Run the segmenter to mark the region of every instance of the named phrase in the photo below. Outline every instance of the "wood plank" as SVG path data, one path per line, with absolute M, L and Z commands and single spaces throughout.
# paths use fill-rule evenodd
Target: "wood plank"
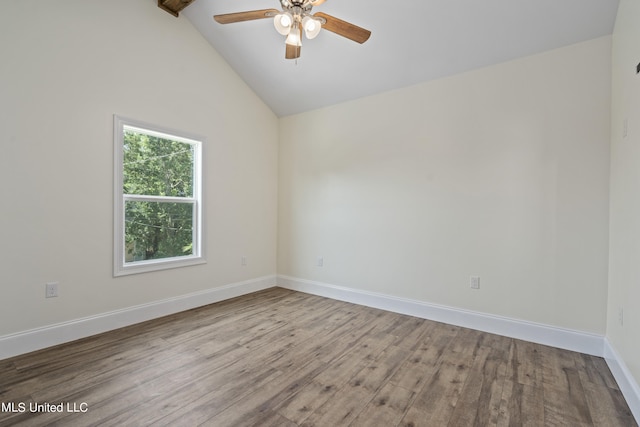
M 468 367 L 464 364 L 449 360 L 441 362 L 436 371 L 420 392 L 402 420 L 400 425 L 405 426 L 432 425 L 440 425 L 444 426 L 448 425 L 462 390 L 462 387 L 469 373 Z
M 391 383 L 399 387 L 415 392 L 421 390 L 427 380 L 428 381 L 436 370 L 434 366 L 424 362 L 422 358 L 422 351 L 417 350 L 406 359 L 399 367 L 389 381 Z
M 300 391 L 278 406 L 277 412 L 287 419 L 299 425 L 305 421 L 311 414 L 333 397 L 337 390 L 336 386 L 330 385 L 325 385 L 314 380 L 302 387 Z
M 509 360 L 510 360 L 508 372 L 508 377 L 513 381 L 523 384 L 542 387 L 543 377 L 543 371 L 542 358 L 539 352 L 539 345 L 519 340 L 513 340 L 512 346 L 510 351 Z
M 280 371 L 267 367 L 263 369 L 240 362 L 237 366 L 233 365 L 227 369 L 215 371 L 212 375 L 203 375 L 198 378 L 188 375 L 188 380 L 175 384 L 169 392 L 164 393 L 161 384 L 151 384 L 161 393 L 154 397 L 143 401 L 138 405 L 101 421 L 101 425 L 109 426 L 130 425 L 145 425 L 155 423 L 170 425 L 176 425 L 184 412 L 194 411 L 194 416 L 198 419 L 205 419 L 218 413 L 249 394 L 254 386 L 258 388 L 282 375 Z M 111 407 L 112 412 L 117 409 L 118 399 L 108 403 Z M 109 408 L 105 411 L 109 414 Z
M 584 383 L 583 381 L 586 398 L 593 423 L 598 426 L 625 427 L 638 427 L 638 423 L 634 419 L 620 391 L 616 389 L 603 385 L 590 382 Z
M 572 352 L 546 346 L 539 345 L 537 347 L 542 363 L 542 373 L 543 383 L 552 385 L 557 388 L 568 388 L 570 379 L 567 374 L 576 371 L 576 366 L 575 359 Z
M 503 387 L 503 392 L 496 426 L 503 427 L 521 426 L 524 427 L 537 427 L 545 425 L 544 413 L 545 414 L 543 390 L 541 387 L 505 380 Z
M 575 353 L 576 365 L 579 369 L 580 377 L 583 383 L 588 382 L 605 386 L 614 390 L 618 390 L 618 386 L 614 379 L 608 366 L 603 358 L 585 354 Z
M 236 425 L 259 425 L 261 420 L 265 418 L 265 414 L 271 414 L 271 409 L 277 406 L 289 396 L 297 392 L 305 385 L 310 382 L 315 375 L 325 368 L 325 364 L 319 361 L 312 360 L 302 364 L 298 368 L 293 368 L 263 385 L 252 393 L 239 400 L 220 413 L 212 417 L 210 408 L 205 407 L 203 411 L 197 411 L 187 410 L 184 415 L 173 420 L 172 424 L 185 421 L 185 416 L 192 418 L 194 414 L 202 414 L 209 425 L 231 426 Z M 187 419 L 187 425 L 197 425 L 197 423 L 192 423 Z M 203 422 L 198 419 L 198 423 Z
M 351 423 L 350 427 L 390 426 L 398 425 L 415 396 L 414 392 L 394 385 L 390 383 L 386 383 Z
M 390 380 L 391 383 L 415 392 L 418 392 L 431 377 L 435 371 L 447 346 L 459 332 L 460 328 L 451 328 L 445 327 L 441 324 L 434 324 L 434 326 L 408 359 L 401 365 Z
M 314 380 L 325 386 L 336 388 L 340 388 L 350 381 L 355 375 L 376 359 L 393 340 L 393 336 L 388 335 L 383 336 L 367 337 L 354 344 L 350 350 L 335 360 L 322 372 Z
M 498 349 L 481 347 L 468 376 L 454 409 L 450 424 L 458 426 L 484 425 L 488 422 L 497 423 L 505 377 L 504 372 L 507 361 L 502 356 L 502 352 Z
M 586 395 L 576 369 L 568 368 L 564 368 L 562 379 L 555 384 L 566 381 L 566 388 L 563 384 L 559 386 L 545 382 L 543 389 L 544 395 L 545 421 L 545 425 L 593 425 L 593 422 L 586 399 Z
M 300 425 L 303 426 L 337 426 L 348 425 L 353 421 L 372 399 L 374 395 L 369 391 L 363 388 L 359 382 L 350 382 L 339 389 L 322 405 L 308 416 Z

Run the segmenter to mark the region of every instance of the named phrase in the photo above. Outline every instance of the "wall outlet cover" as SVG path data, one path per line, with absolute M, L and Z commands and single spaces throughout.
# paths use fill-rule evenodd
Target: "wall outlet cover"
M 45 296 L 47 298 L 57 297 L 58 295 L 58 282 L 48 282 L 50 283 L 46 283 L 45 288 L 46 291 Z

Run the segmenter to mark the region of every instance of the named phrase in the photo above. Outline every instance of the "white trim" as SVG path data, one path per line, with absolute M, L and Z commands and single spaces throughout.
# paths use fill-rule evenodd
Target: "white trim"
M 258 278 L 197 292 L 100 314 L 42 327 L 0 337 L 0 360 L 37 350 L 71 341 L 149 320 L 221 301 L 270 288 L 275 286 L 276 275 Z
M 629 407 L 637 422 L 640 423 L 640 387 L 636 381 L 623 360 L 606 337 L 604 338 L 604 357 Z
M 533 342 L 602 357 L 604 353 L 604 336 L 574 330 L 467 310 L 387 295 L 286 276 L 278 275 L 277 282 L 279 287 L 303 292 L 417 317 Z

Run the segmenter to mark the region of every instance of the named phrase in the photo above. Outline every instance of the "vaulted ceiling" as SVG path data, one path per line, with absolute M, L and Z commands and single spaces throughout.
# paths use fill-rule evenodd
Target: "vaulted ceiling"
M 402 2 L 377 0 L 329 0 L 313 8 L 312 13 L 320 11 L 370 30 L 373 35 L 362 45 L 324 30 L 313 40 L 303 40 L 301 56 L 298 60 L 285 60 L 285 37 L 276 32 L 272 18 L 222 25 L 213 21 L 213 15 L 250 10 L 273 8 L 280 9 L 279 0 L 197 0 L 181 11 L 232 67 L 278 116 L 290 115 L 499 63 L 611 34 L 613 29 L 619 0 L 406 0 Z

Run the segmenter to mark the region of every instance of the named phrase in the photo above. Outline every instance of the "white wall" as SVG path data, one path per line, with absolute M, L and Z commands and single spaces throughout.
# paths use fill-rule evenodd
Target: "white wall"
M 636 0 L 621 0 L 613 36 L 613 72 L 611 157 L 610 252 L 607 337 L 624 361 L 635 380 L 636 384 L 640 384 L 640 75 L 636 75 L 636 67 L 640 60 L 640 3 Z M 627 137 L 623 136 L 624 120 L 627 119 Z M 619 309 L 623 309 L 623 324 L 619 322 Z
M 0 21 L 0 181 L 2 185 L 0 240 L 0 336 L 260 277 L 276 273 L 277 118 L 240 79 L 183 16 L 177 19 L 158 8 L 154 0 L 67 1 L 3 0 Z M 207 264 L 155 273 L 112 278 L 113 113 L 206 137 L 204 152 Z M 44 282 L 60 281 L 59 298 L 44 299 Z M 248 267 L 239 266 L 242 254 L 248 257 Z
M 604 335 L 606 326 L 610 112 L 610 73 L 611 37 L 606 37 L 432 82 L 280 119 L 278 274 Z M 481 276 L 481 290 L 475 291 L 468 287 L 471 274 Z M 324 267 L 316 267 L 317 256 L 324 257 Z

